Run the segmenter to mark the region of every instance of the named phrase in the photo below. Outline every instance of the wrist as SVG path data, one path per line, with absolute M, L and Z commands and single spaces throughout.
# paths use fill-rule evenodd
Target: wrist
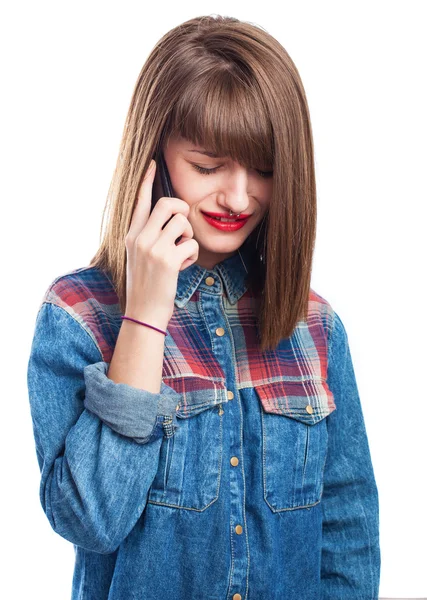
M 161 330 L 166 331 L 168 323 L 168 320 L 155 314 L 145 312 L 145 313 L 140 312 L 128 309 L 123 313 L 122 317 L 129 317 L 126 319 L 122 319 L 122 322 L 130 323 L 130 325 L 134 324 L 136 326 L 142 326 L 132 320 L 134 320 L 143 323 Z

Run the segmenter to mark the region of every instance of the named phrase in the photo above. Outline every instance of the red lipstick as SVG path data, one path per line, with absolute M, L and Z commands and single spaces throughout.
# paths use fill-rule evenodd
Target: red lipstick
M 229 213 L 224 213 L 210 212 L 202 211 L 204 215 L 207 215 L 213 217 L 223 218 L 227 218 L 235 220 L 241 220 L 249 218 L 252 214 L 240 213 L 239 217 L 238 215 L 233 215 L 230 217 Z
M 236 231 L 244 226 L 248 220 L 251 215 L 246 215 L 242 214 L 238 217 L 230 217 L 228 213 L 207 213 L 202 211 L 203 216 L 208 223 L 215 228 L 225 232 L 231 232 Z M 231 219 L 227 221 L 222 221 L 215 217 Z

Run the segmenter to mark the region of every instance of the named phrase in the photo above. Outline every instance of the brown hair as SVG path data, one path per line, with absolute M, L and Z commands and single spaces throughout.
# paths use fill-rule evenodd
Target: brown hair
M 256 294 L 261 349 L 276 347 L 280 340 L 291 335 L 298 321 L 307 317 L 316 224 L 316 193 L 312 133 L 308 107 L 303 85 L 295 65 L 280 43 L 259 26 L 230 17 L 209 15 L 191 19 L 169 31 L 156 44 L 142 68 L 136 83 L 126 119 L 118 157 L 103 216 L 108 207 L 109 222 L 100 246 L 90 265 L 109 272 L 118 295 L 122 315 L 126 306 L 126 258 L 125 237 L 129 229 L 139 186 L 158 147 L 172 136 L 177 134 L 222 156 L 228 156 L 242 164 L 259 169 L 274 169 L 272 196 L 265 217 L 250 234 L 251 243 L 258 239 L 256 259 L 248 277 L 248 285 Z

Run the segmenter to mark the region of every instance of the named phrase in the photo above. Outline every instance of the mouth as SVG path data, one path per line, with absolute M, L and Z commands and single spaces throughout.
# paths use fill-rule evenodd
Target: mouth
M 243 227 L 246 223 L 251 215 L 249 214 L 242 214 L 238 217 L 230 218 L 229 216 L 225 218 L 224 213 L 206 213 L 202 211 L 202 213 L 206 221 L 212 226 L 222 231 L 228 232 L 232 232 L 237 230 Z
M 206 212 L 202 211 L 202 213 L 206 216 L 222 222 L 234 222 L 242 220 L 246 220 L 252 215 L 242 213 L 238 216 L 236 216 L 230 217 L 229 213 L 220 213 Z

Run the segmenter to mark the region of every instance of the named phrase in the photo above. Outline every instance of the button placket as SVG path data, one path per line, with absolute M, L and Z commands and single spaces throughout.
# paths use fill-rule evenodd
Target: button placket
M 240 460 L 238 456 L 232 455 L 229 459 L 232 468 L 238 467 L 237 471 L 231 471 L 230 484 L 231 501 L 233 509 L 229 519 L 233 520 L 237 517 L 239 521 L 244 518 L 244 514 L 243 497 L 240 497 L 241 489 L 239 482 L 244 475 L 240 467 Z M 215 301 L 206 299 L 210 305 L 207 314 L 209 314 L 208 326 L 216 337 L 221 338 L 228 333 L 227 322 L 227 316 L 225 312 L 225 307 L 221 305 L 221 299 L 219 306 L 215 303 L 215 307 L 218 311 L 218 318 L 216 311 L 211 310 Z M 223 368 L 226 374 L 234 379 L 233 375 L 234 371 L 229 372 L 231 359 L 230 355 L 234 356 L 233 341 L 225 337 L 222 344 L 213 338 L 213 350 L 220 363 L 227 363 Z M 240 550 L 235 553 L 234 570 L 237 573 L 245 569 L 245 564 L 246 556 L 243 545 Z M 233 529 L 233 535 L 242 536 L 242 540 L 238 545 L 245 544 L 244 530 L 242 524 L 237 524 Z M 213 286 L 218 281 L 213 277 L 208 277 L 204 280 L 206 285 Z M 229 389 L 226 392 L 228 402 L 234 399 L 235 395 L 233 391 Z M 226 324 L 222 327 L 215 323 L 215 319 L 220 320 L 222 316 Z M 218 414 L 223 416 L 224 412 L 222 404 L 218 405 Z M 241 600 L 242 596 L 238 593 L 233 595 L 233 600 Z M 238 427 L 235 433 L 230 434 L 233 438 L 234 434 L 238 439 Z M 233 421 L 230 424 L 234 432 Z M 234 416 L 234 407 L 232 413 Z

